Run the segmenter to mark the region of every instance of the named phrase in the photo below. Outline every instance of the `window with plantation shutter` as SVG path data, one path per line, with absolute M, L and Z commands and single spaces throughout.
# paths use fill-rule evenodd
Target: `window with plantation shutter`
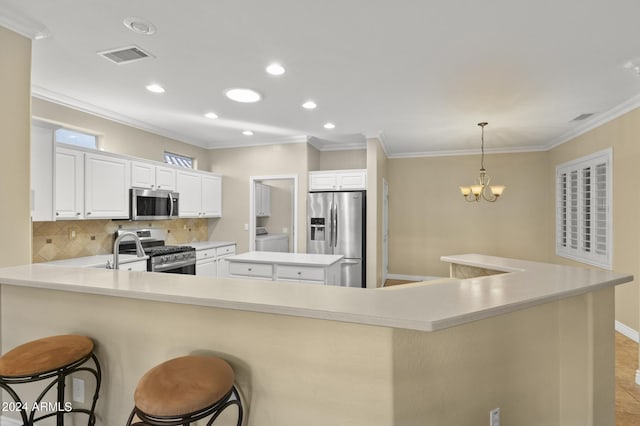
M 612 151 L 609 149 L 557 166 L 556 171 L 556 253 L 561 256 L 611 270 L 612 264 L 612 225 L 611 220 L 612 178 Z

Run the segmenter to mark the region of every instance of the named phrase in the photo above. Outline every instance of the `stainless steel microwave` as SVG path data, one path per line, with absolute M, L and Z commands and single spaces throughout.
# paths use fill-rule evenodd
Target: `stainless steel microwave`
M 134 188 L 130 188 L 130 220 L 151 220 L 170 219 L 177 218 L 179 213 L 179 194 L 175 192 L 163 190 L 153 190 Z

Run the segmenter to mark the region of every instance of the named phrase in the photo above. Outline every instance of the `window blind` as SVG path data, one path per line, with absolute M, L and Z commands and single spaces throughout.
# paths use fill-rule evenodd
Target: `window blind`
M 561 256 L 609 269 L 612 263 L 611 242 L 612 228 L 611 217 L 611 150 L 607 150 L 560 165 L 556 168 L 556 253 Z

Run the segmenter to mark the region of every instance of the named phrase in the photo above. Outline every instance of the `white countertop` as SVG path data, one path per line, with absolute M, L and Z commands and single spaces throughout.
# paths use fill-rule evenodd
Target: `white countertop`
M 3 284 L 148 300 L 332 320 L 398 328 L 433 331 L 487 318 L 498 315 L 632 281 L 634 276 L 617 274 L 613 272 L 478 255 L 443 256 L 446 262 L 510 271 L 503 274 L 466 279 L 453 279 L 380 289 L 365 289 L 334 286 L 314 286 L 292 282 L 276 282 L 231 278 L 212 278 L 187 275 L 121 271 L 87 268 L 64 268 L 42 264 L 24 265 L 0 269 L 0 283 Z
M 309 254 L 305 253 L 268 252 L 263 251 L 258 251 L 254 252 L 249 252 L 237 255 L 227 257 L 226 260 L 231 261 L 253 263 L 257 263 L 299 265 L 318 266 L 329 266 L 341 260 L 345 256 L 341 255 Z
M 43 264 L 60 266 L 75 267 L 105 268 L 106 268 L 107 261 L 113 262 L 113 254 L 101 254 L 103 255 L 98 255 L 74 258 L 52 261 Z M 130 254 L 119 254 L 119 263 L 124 264 L 134 262 L 140 260 L 147 260 L 149 256 L 140 257 Z
M 183 246 L 188 246 L 195 247 L 196 251 L 209 249 L 232 245 L 236 244 L 235 242 L 225 241 L 201 241 L 195 242 L 178 244 L 176 245 Z

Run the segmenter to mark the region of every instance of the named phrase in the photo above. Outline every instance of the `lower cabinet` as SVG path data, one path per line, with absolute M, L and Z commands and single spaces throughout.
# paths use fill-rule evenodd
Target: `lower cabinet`
M 144 260 L 130 262 L 118 265 L 121 270 L 132 271 L 142 271 L 146 272 L 147 270 L 147 261 L 146 259 Z
M 229 268 L 228 272 L 230 277 L 260 279 L 279 281 L 292 281 L 323 285 L 337 285 L 340 281 L 340 263 L 338 262 L 328 266 L 299 265 L 289 264 L 282 264 L 277 262 L 271 263 L 229 261 Z
M 235 254 L 235 244 L 214 248 L 210 248 L 196 251 L 196 276 L 222 277 L 227 275 L 228 267 L 225 257 L 231 256 Z

